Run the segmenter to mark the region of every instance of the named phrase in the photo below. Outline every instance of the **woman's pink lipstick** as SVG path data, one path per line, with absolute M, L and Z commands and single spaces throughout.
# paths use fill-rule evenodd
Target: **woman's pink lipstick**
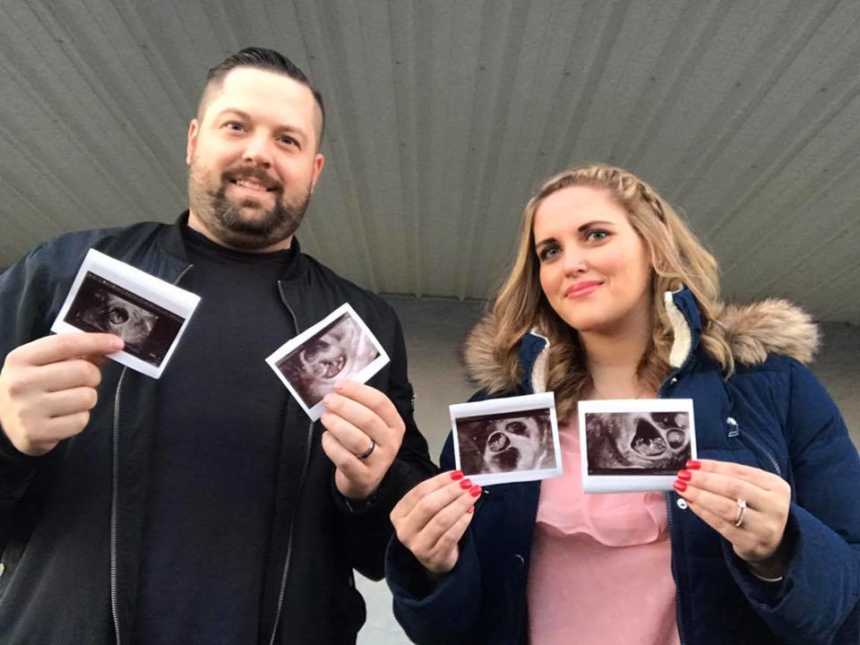
M 577 282 L 565 291 L 565 298 L 575 298 L 587 295 L 591 293 L 603 284 L 602 282 L 596 281 L 586 281 L 582 282 Z

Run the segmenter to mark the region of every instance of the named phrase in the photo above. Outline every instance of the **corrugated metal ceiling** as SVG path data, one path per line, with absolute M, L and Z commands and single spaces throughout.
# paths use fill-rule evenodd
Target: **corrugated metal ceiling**
M 726 291 L 740 301 L 780 294 L 806 305 L 819 319 L 860 322 L 860 63 L 860 3 L 850 1 L 745 1 L 393 0 L 263 1 L 3 0 L 0 24 L 0 265 L 9 264 L 38 242 L 68 230 L 151 219 L 172 220 L 185 205 L 184 137 L 206 69 L 240 47 L 253 44 L 278 48 L 302 66 L 324 92 L 329 110 L 326 171 L 300 235 L 305 249 L 361 284 L 385 292 L 481 299 L 491 294 L 509 260 L 521 207 L 539 179 L 575 161 L 611 161 L 641 173 L 685 213 L 722 261 Z

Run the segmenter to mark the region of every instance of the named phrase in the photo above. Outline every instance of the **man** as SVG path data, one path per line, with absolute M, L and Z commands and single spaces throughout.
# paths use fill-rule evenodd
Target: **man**
M 144 223 L 125 228 L 69 234 L 38 247 L 0 277 L 0 455 L 0 632 L 3 643 L 239 643 L 352 643 L 365 617 L 363 601 L 354 588 L 352 568 L 379 579 L 391 527 L 387 515 L 400 496 L 433 471 L 425 442 L 414 424 L 402 332 L 391 307 L 302 254 L 294 237 L 325 162 L 319 149 L 324 127 L 323 101 L 300 70 L 275 51 L 251 48 L 229 57 L 212 70 L 188 133 L 189 209 L 174 226 Z M 202 300 L 164 375 L 158 382 L 103 358 L 123 345 L 118 335 L 92 333 L 51 336 L 48 332 L 87 249 L 92 247 L 200 295 Z M 263 361 L 274 349 L 345 302 L 349 302 L 385 347 L 392 362 L 365 385 L 345 381 L 327 396 L 321 423 L 311 423 Z

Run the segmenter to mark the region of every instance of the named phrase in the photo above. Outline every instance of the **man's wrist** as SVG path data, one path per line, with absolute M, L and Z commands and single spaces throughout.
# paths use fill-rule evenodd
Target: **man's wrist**
M 374 506 L 379 496 L 379 492 L 381 488 L 381 482 L 367 494 L 358 493 L 351 491 L 347 493 L 341 490 L 335 477 L 332 482 L 334 494 L 346 510 L 352 513 L 361 513 L 366 511 Z
M 375 491 L 365 498 L 359 499 L 354 499 L 342 494 L 338 490 L 338 494 L 342 497 L 344 504 L 349 511 L 355 513 L 366 511 L 374 505 L 377 496 Z

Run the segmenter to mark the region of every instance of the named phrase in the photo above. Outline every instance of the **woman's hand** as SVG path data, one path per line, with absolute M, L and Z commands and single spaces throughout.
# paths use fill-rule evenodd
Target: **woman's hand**
M 422 482 L 405 495 L 389 514 L 399 541 L 408 548 L 422 565 L 433 574 L 445 574 L 455 567 L 459 555 L 458 544 L 473 517 L 474 505 L 481 493 L 481 487 L 473 484 L 459 471 L 449 471 Z
M 734 463 L 711 460 L 687 461 L 687 468 L 679 472 L 674 488 L 689 504 L 691 510 L 732 544 L 734 552 L 747 563 L 753 573 L 765 578 L 778 578 L 784 574 L 786 566 L 780 552 L 788 517 L 792 490 L 788 483 L 778 476 L 760 469 Z

